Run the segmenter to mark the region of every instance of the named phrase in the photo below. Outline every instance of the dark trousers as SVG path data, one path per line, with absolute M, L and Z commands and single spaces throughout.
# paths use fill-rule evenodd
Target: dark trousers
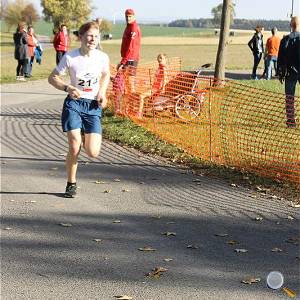
M 66 52 L 67 51 L 56 51 L 56 64 L 58 65 L 61 59 Z
M 252 77 L 254 80 L 257 76 L 256 71 L 257 73 L 257 68 L 259 64 L 262 57 L 262 53 L 253 53 L 254 61 L 252 73 Z
M 19 58 L 18 63 L 16 70 L 16 76 L 24 76 L 25 72 L 26 74 L 28 60 L 26 59 L 20 59 Z
M 297 80 L 300 84 L 300 75 L 294 74 L 292 74 L 285 78 L 285 84 L 286 104 L 286 112 L 287 124 L 295 124 L 295 99 L 294 97 L 296 88 Z

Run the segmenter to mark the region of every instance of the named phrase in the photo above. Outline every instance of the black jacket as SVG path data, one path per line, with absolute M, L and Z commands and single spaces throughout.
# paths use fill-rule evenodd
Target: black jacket
M 293 32 L 282 39 L 280 44 L 277 63 L 279 71 L 284 71 L 285 69 L 288 75 L 294 74 L 298 74 L 299 77 L 300 73 L 300 33 L 294 32 Z
M 259 48 L 258 46 L 260 38 L 258 34 L 259 33 L 255 33 L 251 39 L 248 43 L 248 45 L 252 52 L 256 54 L 259 53 Z M 262 52 L 264 52 L 263 37 L 263 35 L 261 35 L 262 45 Z
M 15 46 L 15 59 L 20 60 L 27 59 L 29 56 L 28 48 L 27 33 L 25 32 L 16 32 L 13 37 Z

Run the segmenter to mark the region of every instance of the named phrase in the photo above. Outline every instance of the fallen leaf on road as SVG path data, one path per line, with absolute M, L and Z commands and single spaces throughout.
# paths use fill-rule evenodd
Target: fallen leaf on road
M 289 206 L 295 208 L 300 208 L 300 204 L 295 203 L 291 202 L 290 202 Z
M 70 227 L 74 226 L 70 223 L 61 223 L 57 224 L 63 227 Z
M 146 276 L 156 278 L 158 278 L 156 279 L 160 278 L 161 274 L 167 271 L 169 269 L 162 267 L 157 267 L 155 268 L 154 268 L 152 272 L 146 274 Z
M 238 253 L 245 253 L 249 251 L 246 249 L 235 249 L 234 251 Z
M 288 296 L 292 298 L 296 297 L 296 292 L 295 292 L 292 290 L 286 287 L 283 287 L 282 289 Z
M 176 236 L 176 233 L 174 232 L 165 232 L 160 234 L 163 234 L 161 235 L 172 236 Z
M 273 252 L 283 252 L 283 250 L 279 248 L 276 247 L 271 250 Z
M 300 240 L 300 236 L 298 237 L 291 237 L 286 240 L 287 243 L 290 243 L 295 245 L 299 245 Z
M 171 258 L 164 258 L 163 260 L 167 262 L 173 261 L 173 259 Z
M 250 277 L 252 278 L 247 278 L 241 281 L 242 283 L 247 284 L 251 284 L 260 282 L 261 280 L 260 278 L 256 278 L 252 277 L 254 278 Z
M 158 219 L 161 219 L 161 215 L 154 215 L 150 218 Z
M 143 251 L 155 251 L 157 250 L 153 248 L 148 246 L 144 246 L 146 247 L 138 248 L 138 250 Z
M 194 179 L 193 182 L 201 182 L 203 180 L 199 179 Z
M 126 295 L 120 295 L 118 296 L 114 296 L 116 299 L 121 300 L 131 300 L 134 298 Z
M 229 235 L 226 233 L 217 233 L 219 234 L 215 234 L 215 236 L 222 237 L 226 237 Z
M 95 239 L 92 240 L 96 242 L 98 243 L 102 241 L 102 239 L 95 238 Z
M 111 193 L 111 190 L 104 190 L 103 193 Z
M 195 245 L 191 244 L 187 246 L 187 248 L 192 249 L 199 249 L 199 247 Z
M 226 242 L 228 243 L 226 244 L 233 245 L 239 244 L 239 242 L 235 240 L 231 240 Z

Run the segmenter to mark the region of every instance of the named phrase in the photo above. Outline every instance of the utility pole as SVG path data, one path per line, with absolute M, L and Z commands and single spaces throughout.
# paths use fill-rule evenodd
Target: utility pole
M 292 4 L 291 13 L 291 17 L 293 17 L 294 4 L 294 0 L 292 0 Z

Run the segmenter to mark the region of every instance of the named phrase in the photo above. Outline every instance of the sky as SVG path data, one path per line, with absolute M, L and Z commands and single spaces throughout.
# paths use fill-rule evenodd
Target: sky
M 141 21 L 163 21 L 167 22 L 178 19 L 199 18 L 207 18 L 211 17 L 211 9 L 221 3 L 223 0 L 140 0 L 92 0 L 93 7 L 95 7 L 92 14 L 92 17 L 103 17 L 110 20 L 116 19 L 119 20 L 124 18 L 124 12 L 126 8 L 133 8 L 136 13 L 137 19 Z M 291 14 L 292 2 L 294 2 L 294 15 L 300 15 L 300 0 L 232 0 L 236 5 L 235 9 L 236 13 L 236 18 L 259 19 L 274 19 L 287 20 L 289 15 Z M 28 1 L 34 3 L 37 9 L 41 12 L 40 1 L 38 0 L 30 0 Z

